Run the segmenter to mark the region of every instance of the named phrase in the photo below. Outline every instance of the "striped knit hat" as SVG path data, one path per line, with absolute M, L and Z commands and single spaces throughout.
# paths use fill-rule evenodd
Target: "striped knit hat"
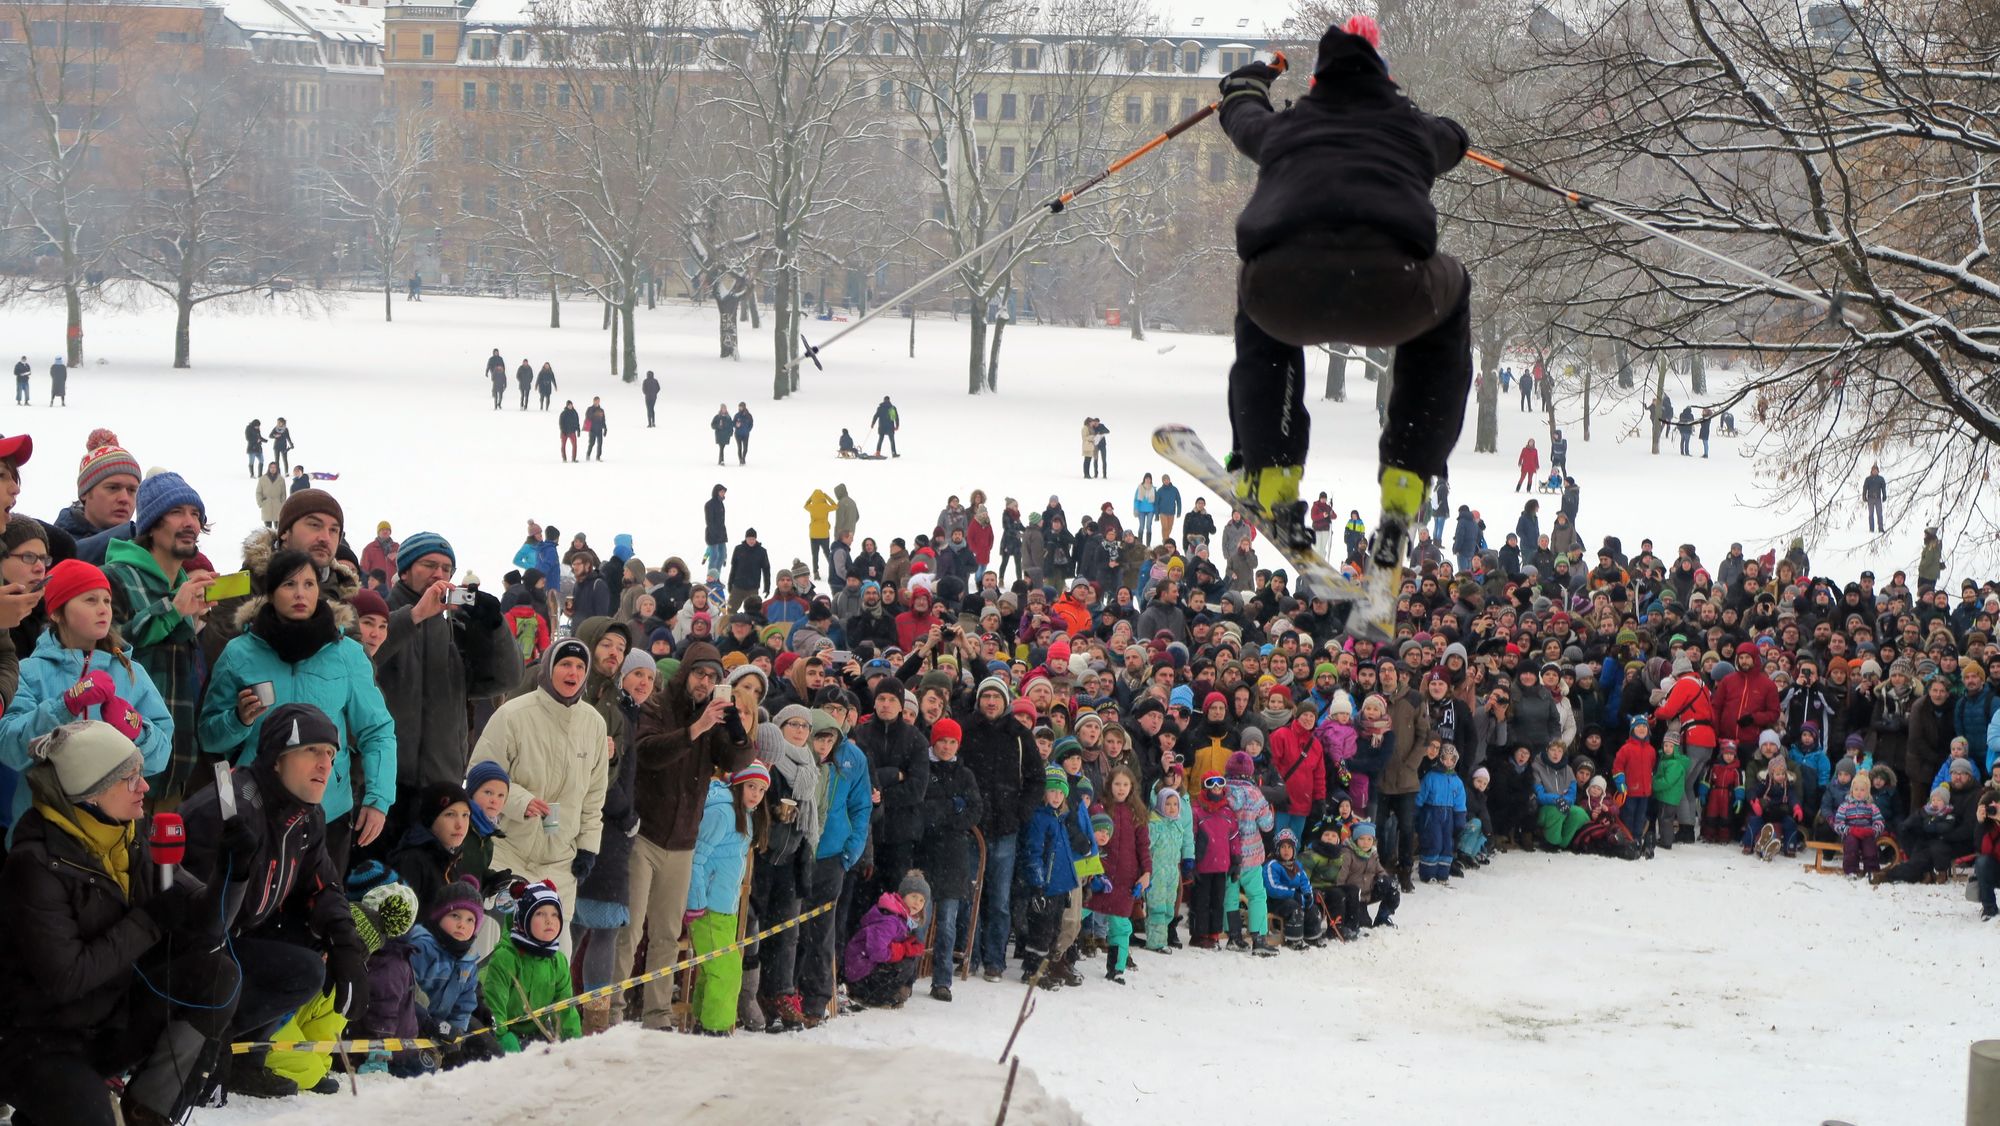
M 442 536 L 434 532 L 422 531 L 405 538 L 397 554 L 399 573 L 405 572 L 423 556 L 434 554 L 444 555 L 456 568 L 455 554 L 449 542 Z
M 87 451 L 80 463 L 77 482 L 77 495 L 81 498 L 98 485 L 115 476 L 129 476 L 136 483 L 142 480 L 143 474 L 135 457 L 119 445 L 117 436 L 107 429 L 100 428 L 92 431 L 87 441 Z

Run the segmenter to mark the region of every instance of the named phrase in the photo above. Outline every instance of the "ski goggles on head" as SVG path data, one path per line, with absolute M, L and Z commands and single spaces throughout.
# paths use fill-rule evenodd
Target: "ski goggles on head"
M 1203 779 L 1202 784 L 1205 790 L 1215 790 L 1217 791 L 1225 789 L 1227 785 L 1226 779 L 1220 776 L 1210 776 Z

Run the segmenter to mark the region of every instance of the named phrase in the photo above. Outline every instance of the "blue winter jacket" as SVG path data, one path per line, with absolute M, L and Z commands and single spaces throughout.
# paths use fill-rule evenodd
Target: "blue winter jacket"
M 422 924 L 417 924 L 404 937 L 413 950 L 411 962 L 417 987 L 427 999 L 426 1008 L 433 1021 L 447 1021 L 461 1034 L 468 1029 L 479 1001 L 479 959 L 469 951 L 464 957 L 455 957 L 440 944 L 434 933 Z
M 275 704 L 308 703 L 328 715 L 342 735 L 341 754 L 336 756 L 321 806 L 329 822 L 351 812 L 354 806 L 352 777 L 354 760 L 359 759 L 364 779 L 363 805 L 387 813 L 396 798 L 398 751 L 394 722 L 374 678 L 373 666 L 360 642 L 342 636 L 295 665 L 285 663 L 261 637 L 247 631 L 230 640 L 215 662 L 203 700 L 197 732 L 204 751 L 245 767 L 254 761 L 263 715 L 247 726 L 239 721 L 235 706 L 240 689 L 268 680 L 273 686 Z
M 1153 508 L 1158 515 L 1177 516 L 1182 512 L 1182 498 L 1177 485 L 1163 484 L 1156 487 Z
M 1074 867 L 1075 858 L 1071 849 L 1064 816 L 1044 803 L 1036 806 L 1021 831 L 1017 855 L 1017 870 L 1022 881 L 1038 894 L 1049 896 L 1064 896 L 1079 886 Z
M 1288 873 L 1282 861 L 1274 857 L 1263 866 L 1263 876 L 1268 899 L 1272 901 L 1289 900 L 1293 899 L 1310 900 L 1313 894 L 1310 881 L 1302 864 L 1298 866 L 1296 873 Z
M 865 754 L 849 739 L 844 738 L 822 766 L 823 774 L 831 773 L 832 780 L 824 805 L 825 818 L 814 860 L 840 856 L 843 870 L 852 869 L 861 857 L 867 845 L 873 808 L 871 778 Z
M 737 832 L 733 797 L 729 785 L 719 779 L 711 779 L 693 855 L 692 872 L 686 903 L 686 911 L 703 910 L 719 914 L 736 914 L 750 842 L 749 834 Z
M 1994 688 L 1989 683 L 1976 695 L 1966 694 L 1953 704 L 1954 732 L 1968 739 L 1970 757 L 1977 763 L 1987 763 L 1986 771 L 1990 774 L 1993 749 L 1994 724 L 2000 717 L 2000 696 L 1996 696 Z M 1988 746 L 1982 748 L 1979 744 L 1983 736 Z
M 136 745 L 143 756 L 143 770 L 149 780 L 167 769 L 172 753 L 173 723 L 167 707 L 144 668 L 135 663 L 128 666 L 103 649 L 85 652 L 62 647 L 52 627 L 40 637 L 32 653 L 20 661 L 18 689 L 0 720 L 0 764 L 17 773 L 25 771 L 34 761 L 29 752 L 29 741 L 77 718 L 102 719 L 101 706 L 92 706 L 83 717 L 73 716 L 61 697 L 89 668 L 109 673 L 117 694 L 140 713 L 144 724 Z M 31 803 L 27 786 L 17 786 L 7 823 L 14 824 Z

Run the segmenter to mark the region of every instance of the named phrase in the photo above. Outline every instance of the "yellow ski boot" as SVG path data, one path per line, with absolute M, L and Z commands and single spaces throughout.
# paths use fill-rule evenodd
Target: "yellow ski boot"
M 1315 537 L 1306 518 L 1307 505 L 1299 498 L 1304 468 L 1300 465 L 1274 465 L 1251 471 L 1231 463 L 1235 485 L 1234 491 L 1236 505 L 1268 526 L 1273 536 L 1281 539 L 1285 545 L 1312 550 Z
M 1372 556 L 1375 563 L 1380 568 L 1400 570 L 1408 553 L 1410 533 L 1426 496 L 1427 485 L 1424 479 L 1411 471 L 1392 466 L 1383 468 L 1380 479 L 1383 511 L 1378 522 Z

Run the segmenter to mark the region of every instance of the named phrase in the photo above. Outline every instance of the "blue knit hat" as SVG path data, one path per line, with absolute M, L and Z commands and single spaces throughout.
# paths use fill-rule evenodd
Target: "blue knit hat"
M 465 782 L 465 793 L 470 796 L 487 782 L 497 780 L 511 787 L 511 781 L 505 769 L 497 761 L 485 760 L 473 764 L 468 771 Z M 470 811 L 472 822 L 482 837 L 505 836 L 479 806 L 473 801 Z
M 178 473 L 163 471 L 144 480 L 138 490 L 135 529 L 140 535 L 149 532 L 170 510 L 183 505 L 191 505 L 195 507 L 202 522 L 207 523 L 205 507 L 200 496 Z
M 456 569 L 455 554 L 449 542 L 437 533 L 425 531 L 415 533 L 405 538 L 397 554 L 399 573 L 405 572 L 417 561 L 425 555 L 434 554 L 444 555 Z
M 1183 707 L 1192 711 L 1194 706 L 1194 699 L 1192 689 L 1187 685 L 1178 685 L 1170 692 L 1170 704 L 1174 707 Z

